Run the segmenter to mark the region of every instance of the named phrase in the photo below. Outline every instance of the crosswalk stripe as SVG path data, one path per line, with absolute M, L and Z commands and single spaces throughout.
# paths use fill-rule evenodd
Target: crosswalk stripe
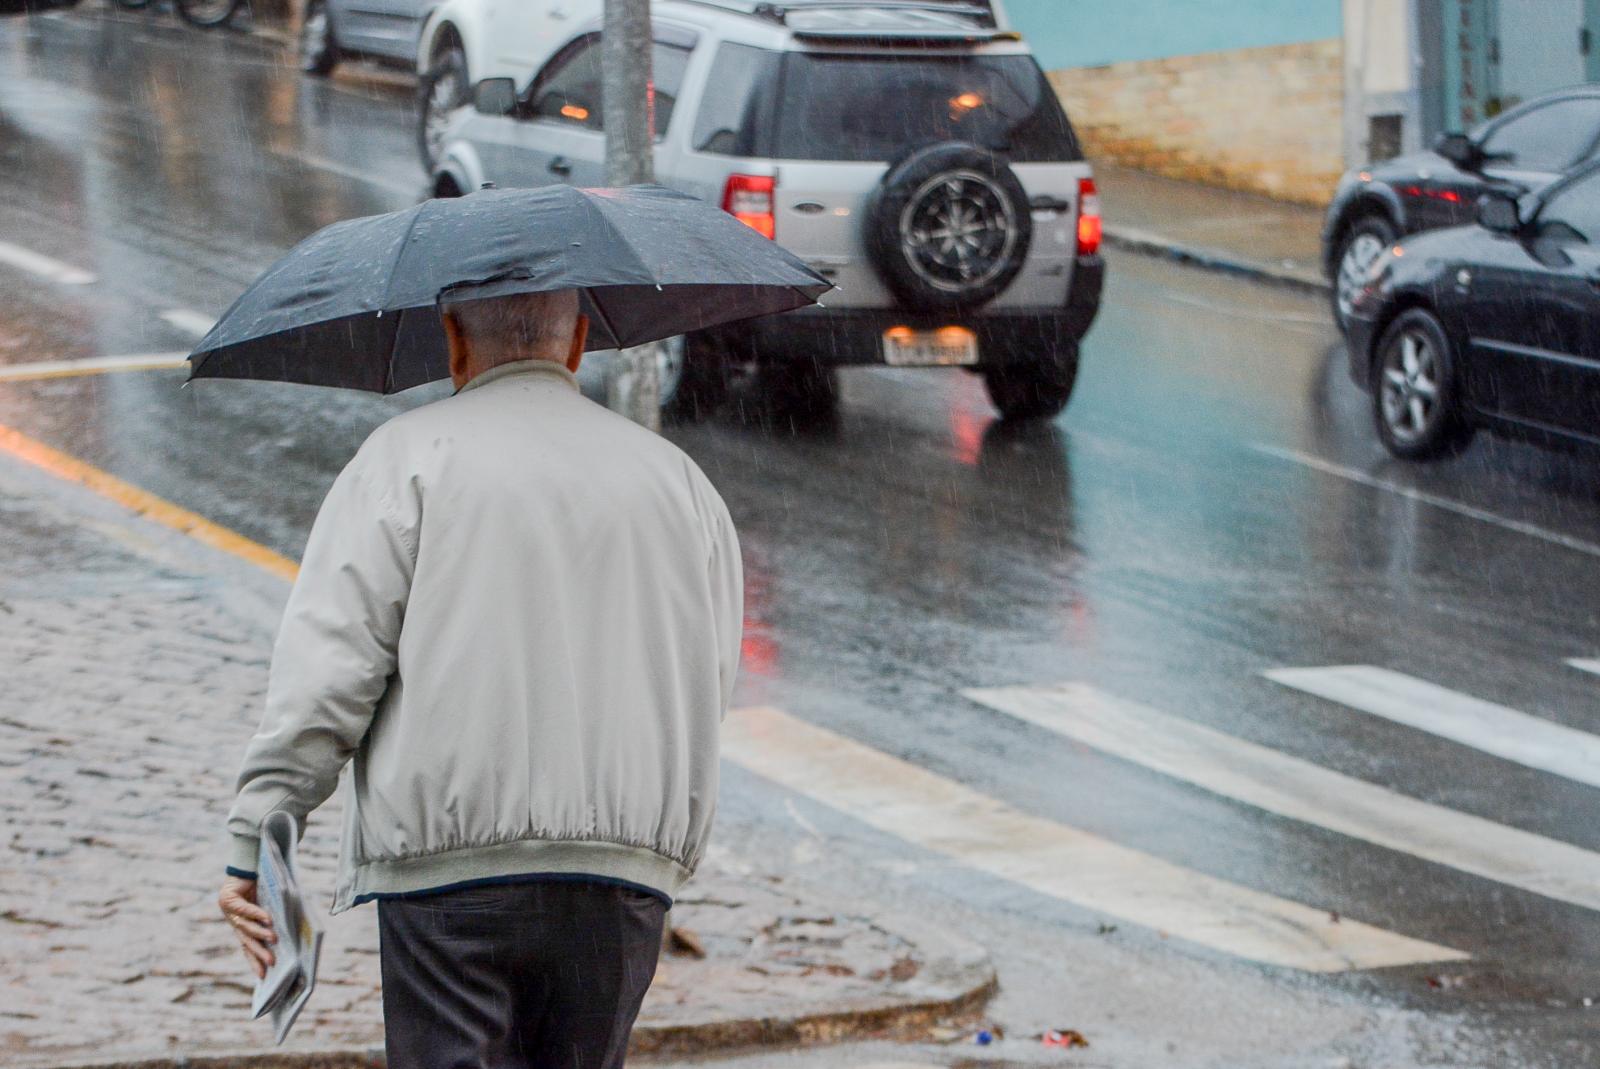
M 1426 802 L 1102 692 L 1081 683 L 1051 687 L 1007 687 L 966 691 L 972 699 L 1101 751 L 1249 805 L 1504 884 L 1591 909 L 1600 909 L 1600 854 Z
M 1573 658 L 1568 660 L 1566 663 L 1573 668 L 1593 674 L 1600 675 L 1600 659 Z
M 1459 743 L 1518 764 L 1593 786 L 1600 786 L 1600 737 L 1380 667 L 1364 665 L 1277 669 L 1262 673 L 1268 680 Z
M 1196 872 L 1063 824 L 1027 814 L 961 784 L 769 707 L 732 711 L 724 728 L 723 752 L 730 760 L 775 783 L 825 804 L 878 829 L 982 871 L 1076 905 L 1231 955 L 1269 964 L 1319 972 L 1330 972 L 1465 959 L 1463 952 L 1411 938 Z
M 97 281 L 94 274 L 23 247 L 6 242 L 0 242 L 0 262 L 58 283 L 70 285 L 86 285 Z
M 215 323 L 215 318 L 193 310 L 182 308 L 171 308 L 159 312 L 159 318 L 179 330 L 201 337 L 207 334 Z

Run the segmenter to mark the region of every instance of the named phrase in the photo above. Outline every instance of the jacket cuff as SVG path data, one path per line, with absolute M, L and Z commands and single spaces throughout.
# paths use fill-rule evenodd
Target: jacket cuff
M 231 838 L 231 844 L 228 859 L 227 868 L 234 873 L 256 873 L 259 853 L 259 837 L 234 834 Z

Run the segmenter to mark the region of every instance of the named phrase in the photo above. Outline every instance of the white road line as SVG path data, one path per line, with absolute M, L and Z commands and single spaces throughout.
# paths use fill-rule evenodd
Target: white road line
M 58 283 L 70 285 L 86 285 L 96 282 L 96 277 L 93 273 L 72 266 L 20 246 L 0 241 L 0 262 Z
M 297 162 L 305 166 L 365 183 L 413 198 L 422 193 L 425 187 L 421 180 L 410 184 L 370 173 L 358 167 L 341 163 L 310 153 L 281 150 L 274 150 L 273 154 L 280 158 Z
M 1278 669 L 1262 673 L 1268 680 L 1450 740 L 1521 765 L 1600 788 L 1600 737 L 1393 671 L 1368 665 Z
M 162 310 L 158 317 L 170 325 L 182 331 L 201 337 L 208 333 L 216 321 L 213 317 L 192 310 L 180 308 Z
M 1373 476 L 1365 472 L 1293 450 L 1257 443 L 1249 445 L 1249 449 L 1260 454 L 1302 465 L 1323 473 L 1395 494 L 1401 497 L 1583 553 L 1600 557 L 1600 544 L 1543 528 L 1527 522 L 1509 519 L 1480 508 Z
M 1600 659 L 1594 659 L 1574 658 L 1568 660 L 1566 663 L 1573 668 L 1593 674 L 1600 675 Z
M 24 381 L 89 375 L 110 372 L 180 368 L 187 366 L 186 352 L 167 352 L 165 353 L 136 354 L 7 365 L 0 365 L 0 382 Z
M 1190 870 L 1071 827 L 1025 813 L 946 778 L 770 708 L 750 708 L 731 713 L 724 729 L 723 753 L 733 761 L 770 780 L 893 835 L 977 869 L 1093 911 L 1156 930 L 1220 952 L 1269 964 L 1321 973 L 1467 958 L 1463 952 L 1410 938 Z
M 1591 909 L 1600 909 L 1600 854 L 1423 801 L 1099 691 L 1084 684 L 1067 684 L 1055 687 L 1008 687 L 967 691 L 972 699 L 1101 751 L 1249 805 L 1504 884 Z

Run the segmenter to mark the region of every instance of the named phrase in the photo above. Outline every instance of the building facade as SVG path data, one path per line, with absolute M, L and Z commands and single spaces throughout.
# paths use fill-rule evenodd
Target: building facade
M 1306 203 L 1323 203 L 1346 167 L 1423 148 L 1447 130 L 1466 130 L 1510 106 L 1556 87 L 1600 79 L 1600 0 L 1004 0 L 1011 22 L 1029 39 L 1061 96 L 1090 154 L 1102 160 Z
M 1342 124 L 1343 95 L 1342 30 L 1339 0 L 1005 0 L 1011 23 L 1027 37 L 1064 101 L 1089 154 L 1097 158 L 1159 173 L 1308 202 L 1325 199 L 1343 167 Z

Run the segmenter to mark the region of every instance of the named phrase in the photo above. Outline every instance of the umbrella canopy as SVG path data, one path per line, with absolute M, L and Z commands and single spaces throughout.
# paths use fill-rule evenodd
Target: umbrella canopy
M 485 189 L 460 198 L 428 200 L 410 209 L 332 224 L 303 241 L 254 281 L 191 353 L 191 378 L 241 378 L 355 388 L 390 394 L 448 376 L 448 358 L 439 308 L 441 300 L 466 300 L 511 294 L 577 289 L 590 324 L 589 349 L 620 348 L 812 304 L 832 285 L 791 254 L 729 215 L 699 200 L 658 186 L 587 190 L 562 185 L 533 189 Z

